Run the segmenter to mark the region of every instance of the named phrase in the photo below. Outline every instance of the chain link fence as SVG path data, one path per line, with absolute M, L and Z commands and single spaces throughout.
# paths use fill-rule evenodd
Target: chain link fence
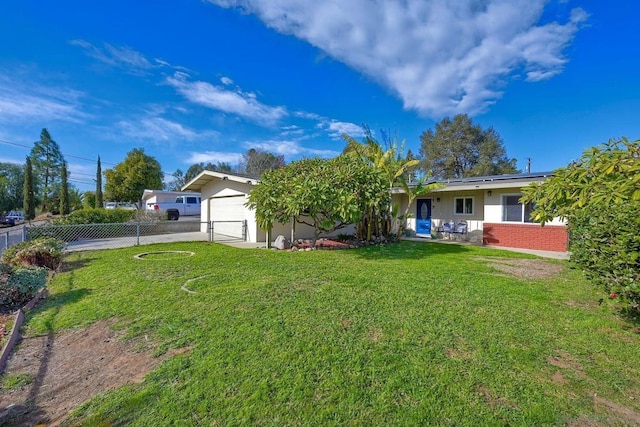
M 25 240 L 26 240 L 25 230 L 24 227 L 20 227 L 16 228 L 12 227 L 13 228 L 0 228 L 0 257 L 6 249 Z
M 67 242 L 67 251 L 76 251 L 120 248 L 147 244 L 186 241 L 237 242 L 246 241 L 247 233 L 247 221 L 222 221 L 218 222 L 178 221 L 158 221 L 156 222 L 140 222 L 97 224 L 24 226 L 18 230 L 0 231 L 0 255 L 9 247 L 26 240 L 31 240 L 41 237 L 51 237 Z

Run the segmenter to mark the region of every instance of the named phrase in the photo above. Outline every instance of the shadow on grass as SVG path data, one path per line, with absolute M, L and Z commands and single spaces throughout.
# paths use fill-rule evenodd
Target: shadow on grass
M 450 244 L 445 244 L 429 242 L 400 241 L 402 242 L 383 245 L 370 246 L 356 250 L 357 255 L 363 258 L 372 260 L 379 259 L 422 259 L 432 256 L 449 255 L 464 254 L 470 252 L 469 247 L 464 245 Z
M 60 273 L 65 273 L 73 271 L 84 267 L 96 258 L 80 258 L 73 260 L 63 260 L 62 264 L 59 270 Z
M 86 288 L 81 288 L 77 289 L 70 290 L 52 295 L 50 295 L 44 303 L 40 305 L 36 311 L 40 311 L 53 309 L 57 311 L 61 307 L 68 304 L 76 302 L 83 298 L 85 296 L 91 293 L 91 290 Z

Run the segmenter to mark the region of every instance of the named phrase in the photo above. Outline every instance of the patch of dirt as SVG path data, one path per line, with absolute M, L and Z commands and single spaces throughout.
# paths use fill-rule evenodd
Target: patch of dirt
M 594 395 L 594 404 L 596 407 L 600 406 L 604 406 L 608 412 L 615 414 L 616 417 L 626 425 L 640 425 L 640 413 L 626 407 L 618 404 L 609 400 L 596 395 Z
M 52 426 L 59 425 L 68 415 L 70 411 L 95 395 L 104 391 L 120 387 L 126 383 L 142 383 L 143 377 L 176 351 L 157 358 L 152 357 L 152 346 L 142 341 L 125 343 L 118 340 L 122 333 L 111 330 L 114 320 L 101 321 L 81 330 L 66 331 L 58 334 L 23 339 L 7 363 L 5 374 L 16 375 L 21 374 L 33 379 L 31 383 L 20 389 L 0 392 L 0 424 L 15 425 L 31 425 L 44 424 Z
M 563 385 L 567 384 L 567 380 L 566 379 L 560 372 L 557 372 L 553 374 L 551 378 L 552 382 L 557 385 Z
M 517 404 L 503 397 L 498 397 L 489 389 L 483 385 L 477 388 L 477 390 L 483 397 L 485 403 L 492 408 L 499 406 L 510 408 L 518 408 Z
M 554 263 L 541 259 L 520 259 L 492 257 L 476 257 L 478 260 L 487 262 L 495 269 L 512 276 L 522 279 L 543 279 L 553 277 L 562 272 L 564 268 L 562 265 Z
M 382 339 L 384 335 L 382 331 L 378 328 L 374 327 L 369 330 L 369 334 L 368 335 L 370 340 L 377 343 L 378 342 Z
M 553 366 L 570 371 L 576 374 L 578 377 L 586 379 L 588 377 L 584 372 L 583 368 L 579 361 L 569 354 L 561 351 L 556 355 L 547 357 L 547 363 Z
M 0 313 L 0 350 L 4 346 L 5 338 L 9 333 L 14 320 L 14 315 L 8 314 Z

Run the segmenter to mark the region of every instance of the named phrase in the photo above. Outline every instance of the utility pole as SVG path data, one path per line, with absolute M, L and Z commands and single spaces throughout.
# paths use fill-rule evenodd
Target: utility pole
M 529 156 L 527 159 L 527 174 L 531 174 L 531 159 Z

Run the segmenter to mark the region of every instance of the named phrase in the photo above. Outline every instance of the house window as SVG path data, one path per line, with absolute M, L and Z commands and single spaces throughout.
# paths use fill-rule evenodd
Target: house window
M 532 203 L 523 204 L 519 202 L 521 195 L 506 195 L 502 197 L 503 215 L 502 220 L 506 222 L 519 222 L 532 223 L 531 214 L 533 207 Z
M 458 215 L 472 215 L 474 211 L 473 210 L 473 197 L 461 197 L 459 198 L 454 198 L 454 213 Z

